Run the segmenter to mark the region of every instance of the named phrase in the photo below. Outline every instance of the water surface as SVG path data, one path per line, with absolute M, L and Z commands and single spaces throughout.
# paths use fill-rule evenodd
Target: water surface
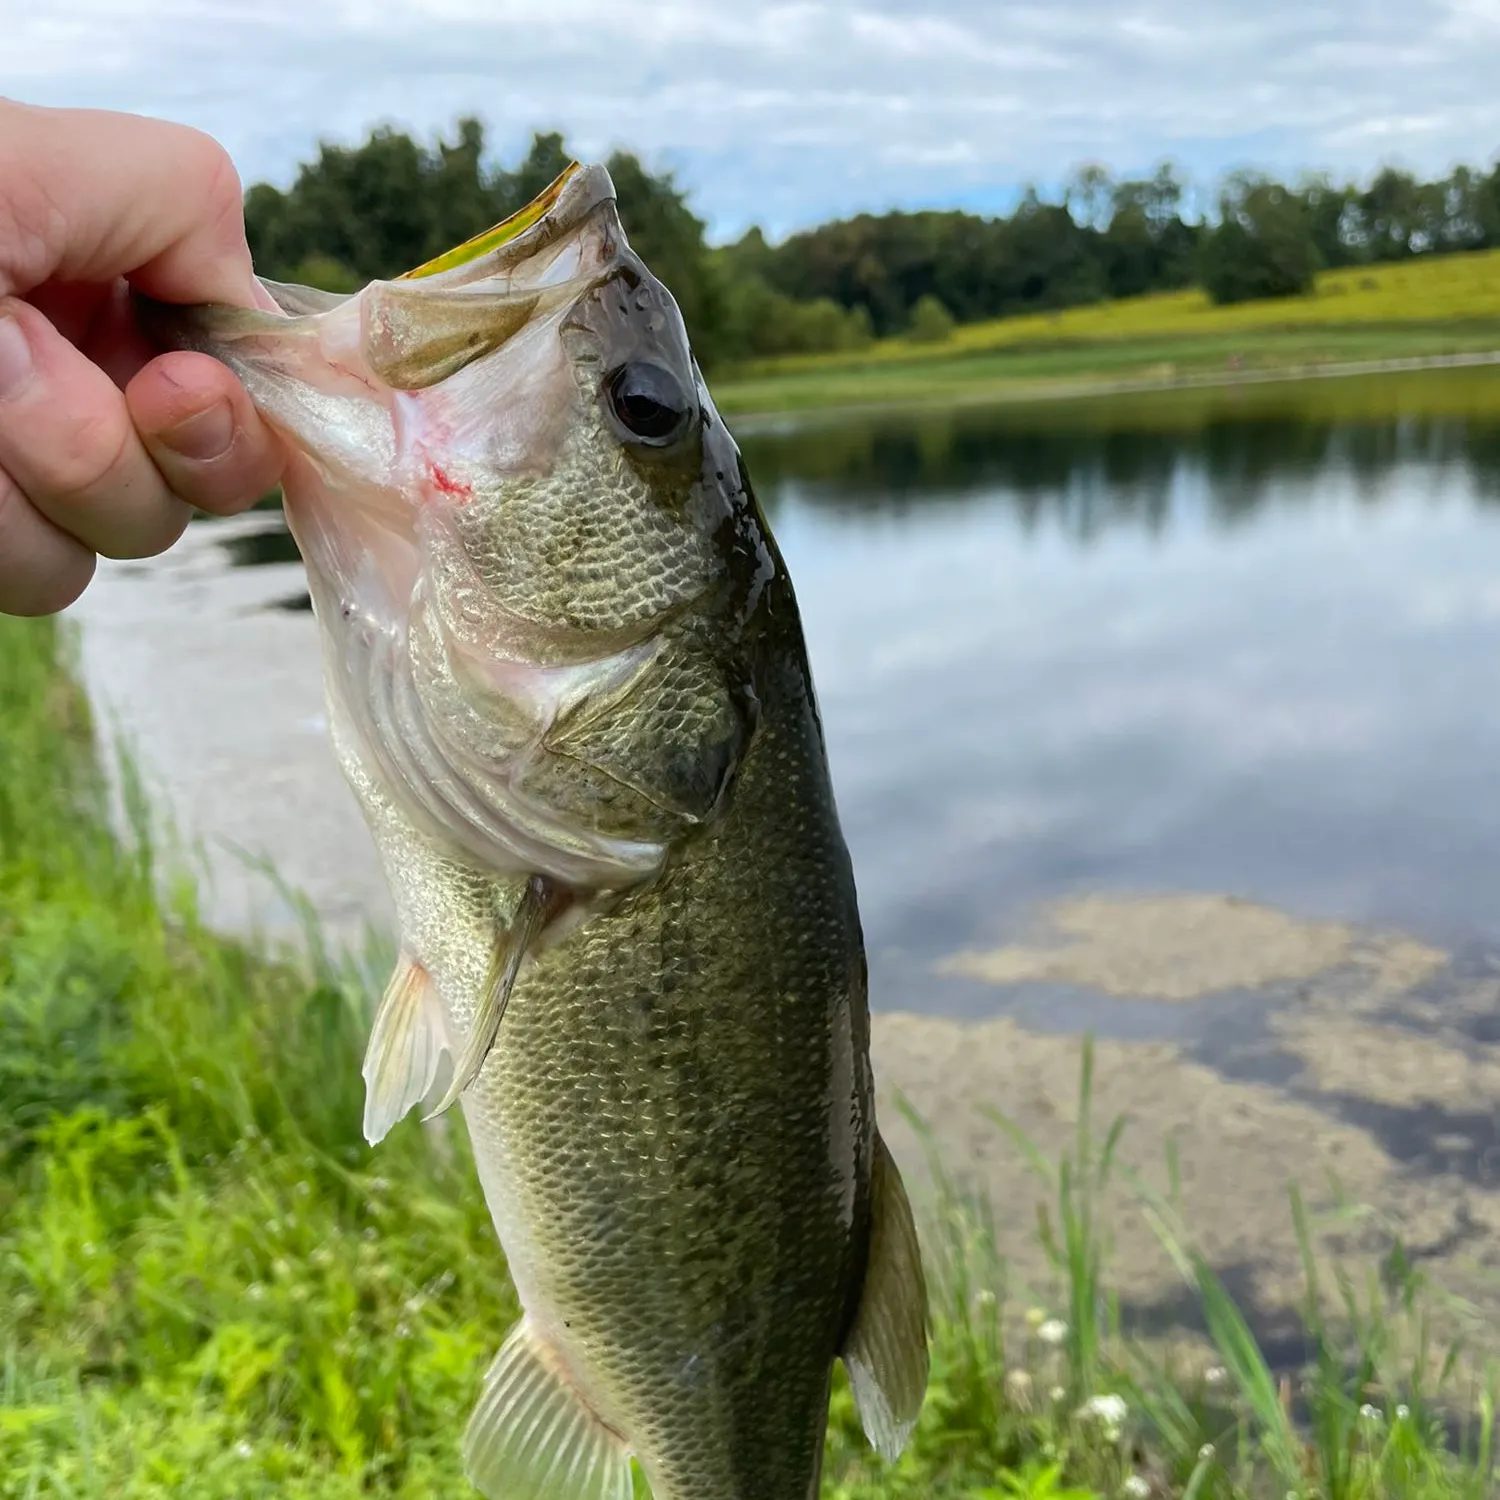
M 1500 945 L 1500 692 L 1500 374 L 1468 371 L 811 424 L 746 424 L 745 456 L 797 586 L 872 955 L 874 1004 L 968 1015 L 1026 1003 L 1061 1027 L 1081 1019 L 1060 990 L 1012 993 L 934 970 L 953 950 L 1005 940 L 1039 904 L 1085 892 L 1225 891 L 1307 916 L 1398 927 L 1449 947 Z M 315 645 L 294 550 L 274 514 L 194 527 L 191 543 L 164 563 L 111 571 L 85 602 L 93 680 L 118 701 L 173 703 L 154 738 L 165 780 L 187 787 L 207 759 L 220 778 L 187 798 L 188 823 L 239 818 L 232 836 L 279 859 L 313 827 L 331 864 L 303 880 L 341 909 L 378 907 L 378 882 L 321 740 Z M 278 792 L 257 804 L 252 790 L 269 776 Z
M 1227 891 L 1311 916 L 1401 927 L 1445 945 L 1500 940 L 1500 694 L 1500 378 L 1464 375 L 1178 395 L 759 434 L 747 443 L 750 465 L 797 584 L 825 715 L 840 804 L 857 868 L 883 1003 L 918 996 L 939 1009 L 980 1004 L 930 977 L 935 955 L 1005 932 L 1034 903 L 1099 889 Z
M 744 427 L 746 457 L 797 586 L 871 952 L 876 1079 L 920 1110 L 954 1173 L 988 1190 L 1006 1227 L 1030 1224 L 1037 1183 L 981 1113 L 998 1103 L 1051 1155 L 1070 1141 L 1078 1030 L 1097 1031 L 1096 1117 L 1130 1116 L 1120 1159 L 1158 1182 L 1165 1140 L 1177 1140 L 1187 1221 L 1271 1350 L 1301 1351 L 1283 1337 L 1301 1255 L 1286 1209 L 1286 1178 L 1301 1175 L 1314 1217 L 1346 1198 L 1368 1206 L 1359 1250 L 1383 1255 L 1398 1241 L 1470 1306 L 1479 1347 L 1494 1345 L 1494 1246 L 1500 1243 L 1500 692 L 1500 374 L 1478 371 L 901 417 Z M 291 920 L 225 847 L 266 855 L 341 937 L 390 912 L 368 836 L 334 765 L 322 716 L 318 650 L 299 562 L 274 513 L 200 524 L 163 560 L 106 567 L 81 603 L 85 672 L 95 697 L 116 707 L 168 809 L 210 855 L 209 915 L 225 923 Z M 1175 1270 L 1136 1211 L 1117 1215 L 1115 1281 L 1138 1323 L 1172 1325 L 1185 1315 Z M 1015 1287 L 1047 1278 L 1031 1233 L 1006 1230 Z M 883 1094 L 881 1125 L 914 1182 L 922 1152 Z

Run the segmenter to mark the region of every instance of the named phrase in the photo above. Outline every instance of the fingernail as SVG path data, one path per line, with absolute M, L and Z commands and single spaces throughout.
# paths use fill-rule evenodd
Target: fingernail
M 228 401 L 220 400 L 209 407 L 159 434 L 158 438 L 161 443 L 182 457 L 201 462 L 217 458 L 228 450 L 234 435 L 233 417 Z
M 0 314 L 0 400 L 6 400 L 20 394 L 30 380 L 33 368 L 33 361 L 29 343 L 17 320 L 12 316 Z

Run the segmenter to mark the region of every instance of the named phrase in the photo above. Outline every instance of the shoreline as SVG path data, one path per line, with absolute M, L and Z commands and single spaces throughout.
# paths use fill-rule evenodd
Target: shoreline
M 1034 1024 L 1058 1004 L 1087 1005 L 1096 1050 L 1099 1117 L 1130 1116 L 1121 1160 L 1160 1188 L 1165 1143 L 1179 1142 L 1188 1223 L 1206 1228 L 1205 1250 L 1228 1271 L 1253 1327 L 1273 1343 L 1296 1306 L 1300 1260 L 1286 1193 L 1311 1143 L 1373 1218 L 1361 1254 L 1387 1253 L 1397 1239 L 1420 1247 L 1458 1293 L 1485 1307 L 1484 1242 L 1500 1242 L 1500 1190 L 1489 1133 L 1475 1130 L 1476 1112 L 1500 1116 L 1500 1049 L 1487 1029 L 1500 1003 L 1500 984 L 1474 977 L 1474 954 L 1448 955 L 1404 932 L 1376 930 L 1206 892 L 1127 890 L 1102 886 L 990 947 L 976 930 L 932 972 L 965 974 L 994 1000 L 977 1019 L 884 1008 L 871 1017 L 880 1120 L 918 1195 L 931 1198 L 924 1144 L 897 1104 L 905 1099 L 924 1121 L 948 1176 L 998 1206 L 1005 1257 L 1032 1302 L 1054 1303 L 1045 1257 L 1025 1232 L 1045 1194 L 988 1110 L 1002 1107 L 1051 1159 L 1067 1147 L 1074 1124 L 1080 1035 Z M 154 587 L 131 587 L 138 564 L 110 564 L 73 616 L 82 629 L 81 672 L 102 719 L 120 715 L 159 813 L 204 860 L 194 862 L 204 917 L 217 931 L 255 940 L 297 938 L 296 907 L 228 850 L 246 845 L 309 901 L 334 948 L 354 950 L 367 926 L 387 927 L 390 905 L 371 845 L 327 745 L 310 617 L 263 607 L 286 590 L 297 566 L 226 570 L 207 532 L 152 566 Z M 1130 1315 L 1181 1334 L 1195 1306 L 1129 1192 L 1111 1196 L 1116 1252 L 1110 1278 Z M 229 607 L 214 626 L 267 668 L 236 687 L 239 712 L 205 713 L 223 656 L 173 651 L 175 607 L 195 607 L 213 590 Z M 1152 1006 L 1176 1011 L 1172 1034 L 1143 1034 L 1115 1022 Z M 1332 1215 L 1338 1206 L 1318 1171 L 1301 1172 L 1310 1208 Z M 223 784 L 256 786 L 259 797 L 224 799 Z M 151 682 L 151 697 L 115 696 L 131 682 Z
M 1197 389 L 1222 389 L 1436 370 L 1500 366 L 1500 349 L 1483 351 L 1278 366 L 1269 368 L 1196 372 L 1158 376 L 1046 381 L 1042 379 L 925 395 L 918 384 L 872 400 L 773 408 L 734 405 L 734 382 L 727 382 L 728 399 L 717 398 L 724 416 L 744 433 L 761 433 L 782 427 L 814 425 L 900 410 L 921 412 L 1062 402 L 1117 395 L 1148 394 Z

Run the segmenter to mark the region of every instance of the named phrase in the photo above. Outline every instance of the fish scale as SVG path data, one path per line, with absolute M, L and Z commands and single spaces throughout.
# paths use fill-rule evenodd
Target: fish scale
M 871 1443 L 894 1459 L 916 1419 L 927 1377 L 926 1295 L 913 1216 L 875 1122 L 863 946 L 853 876 L 837 815 L 794 591 L 732 440 L 711 404 L 671 297 L 628 248 L 602 168 L 572 169 L 522 214 L 397 283 L 375 283 L 346 301 L 270 286 L 284 311 L 154 310 L 174 340 L 224 358 L 297 453 L 284 493 L 318 613 L 334 745 L 375 838 L 394 897 L 403 954 L 375 1021 L 366 1062 L 366 1134 L 376 1141 L 415 1105 L 460 1098 L 485 1196 L 525 1314 L 483 1376 L 463 1440 L 467 1473 L 490 1500 L 628 1500 L 633 1455 L 658 1500 L 808 1500 L 817 1493 L 832 1370 L 841 1357 Z

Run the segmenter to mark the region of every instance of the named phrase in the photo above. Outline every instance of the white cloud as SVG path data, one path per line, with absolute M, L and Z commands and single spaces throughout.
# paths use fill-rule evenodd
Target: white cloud
M 45 6 L 11 6 L 0 51 L 0 92 L 36 102 L 131 109 L 188 121 L 222 138 L 247 178 L 286 181 L 319 137 L 354 141 L 380 120 L 429 135 L 467 112 L 482 116 L 498 151 L 513 157 L 536 128 L 563 128 L 575 150 L 592 156 L 624 144 L 677 171 L 697 206 L 722 233 L 758 220 L 777 230 L 860 208 L 957 202 L 1000 208 L 1025 181 L 1055 182 L 1083 158 L 1141 171 L 1168 154 L 1202 178 L 1240 164 L 1364 173 L 1387 157 L 1430 171 L 1460 159 L 1486 163 L 1500 144 L 1500 100 L 1491 79 L 1500 0 L 1414 0 L 1402 7 L 1372 7 L 1355 0 L 1139 0 L 1123 13 L 1114 0 L 1005 4 L 974 0 L 592 0 L 52 0 Z

